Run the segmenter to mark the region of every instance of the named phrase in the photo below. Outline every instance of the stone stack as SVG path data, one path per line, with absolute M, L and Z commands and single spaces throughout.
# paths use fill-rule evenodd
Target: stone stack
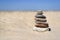
M 49 27 L 46 19 L 46 16 L 44 16 L 42 11 L 41 11 L 37 13 L 35 17 L 35 21 L 36 25 L 34 26 L 41 28 L 45 28 Z
M 42 11 L 40 11 L 36 14 L 35 19 L 35 24 L 36 22 L 34 29 L 35 30 L 40 31 L 44 31 L 48 29 L 50 32 L 50 28 L 48 28 L 49 26 L 46 19 L 46 16 L 44 16 Z

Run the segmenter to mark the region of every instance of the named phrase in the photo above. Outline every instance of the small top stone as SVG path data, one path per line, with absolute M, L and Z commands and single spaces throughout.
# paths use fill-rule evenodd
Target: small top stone
M 41 11 L 40 9 L 37 14 L 38 15 L 42 15 L 43 13 L 42 9 Z

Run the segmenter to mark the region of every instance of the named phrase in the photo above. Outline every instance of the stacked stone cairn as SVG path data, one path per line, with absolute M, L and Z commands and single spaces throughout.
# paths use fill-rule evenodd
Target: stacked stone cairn
M 35 18 L 35 24 L 36 22 L 35 26 L 35 30 L 40 31 L 44 31 L 49 30 L 50 32 L 50 29 L 46 19 L 46 16 L 43 15 L 43 11 L 39 11 L 36 15 Z

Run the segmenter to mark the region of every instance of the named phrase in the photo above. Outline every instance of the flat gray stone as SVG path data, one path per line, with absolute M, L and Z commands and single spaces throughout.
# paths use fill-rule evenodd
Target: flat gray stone
M 44 18 L 45 20 L 46 16 L 42 15 L 37 15 L 34 17 L 39 18 Z
M 47 22 L 47 20 L 45 19 L 39 18 L 35 18 L 36 21 L 43 22 Z
M 38 10 L 37 15 L 42 15 L 43 13 L 43 11 L 39 11 Z

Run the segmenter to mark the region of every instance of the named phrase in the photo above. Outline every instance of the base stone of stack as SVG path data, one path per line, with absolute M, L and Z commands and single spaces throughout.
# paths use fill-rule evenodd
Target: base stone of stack
M 47 31 L 49 31 L 49 28 L 42 28 L 34 27 L 33 30 L 36 31 L 42 32 Z

